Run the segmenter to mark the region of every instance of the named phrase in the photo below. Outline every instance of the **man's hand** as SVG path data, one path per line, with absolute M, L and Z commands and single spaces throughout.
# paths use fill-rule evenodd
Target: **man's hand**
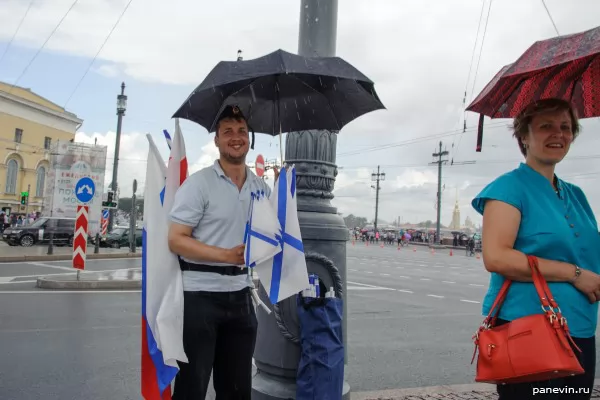
M 581 275 L 577 278 L 573 284 L 576 288 L 588 297 L 591 304 L 600 300 L 600 275 L 585 269 L 581 269 Z
M 279 169 L 277 167 L 273 167 L 274 174 L 275 180 L 276 181 L 277 181 L 280 173 Z
M 230 249 L 226 249 L 226 256 L 225 258 L 227 263 L 233 265 L 245 265 L 244 254 L 245 249 L 245 245 L 242 244 Z

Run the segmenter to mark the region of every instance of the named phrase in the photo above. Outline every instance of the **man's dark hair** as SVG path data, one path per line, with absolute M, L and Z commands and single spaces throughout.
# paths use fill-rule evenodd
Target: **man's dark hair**
M 230 120 L 232 119 L 238 122 L 244 121 L 247 125 L 247 120 L 241 111 L 238 106 L 227 105 L 224 109 L 220 115 L 216 123 L 215 129 L 215 133 L 218 137 L 221 120 Z

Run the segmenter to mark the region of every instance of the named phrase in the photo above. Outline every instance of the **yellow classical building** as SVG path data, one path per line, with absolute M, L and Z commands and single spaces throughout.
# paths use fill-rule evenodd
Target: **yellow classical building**
M 83 121 L 74 114 L 68 112 L 63 108 L 36 94 L 28 89 L 0 82 L 0 208 L 11 213 L 23 214 L 42 210 L 45 182 L 45 178 L 49 170 L 50 150 L 52 143 L 58 140 L 74 140 L 75 134 Z M 27 192 L 29 187 L 29 202 L 27 206 L 21 204 L 21 192 Z

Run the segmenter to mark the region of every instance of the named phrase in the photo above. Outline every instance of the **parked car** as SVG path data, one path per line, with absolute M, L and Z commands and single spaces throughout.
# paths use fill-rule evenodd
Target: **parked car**
M 104 238 L 100 239 L 99 247 L 120 248 L 129 246 L 129 227 L 121 227 L 117 226 Z M 136 228 L 135 235 L 135 242 L 137 247 L 142 247 L 142 228 Z
M 52 218 L 42 217 L 33 222 L 33 224 L 9 228 L 5 229 L 1 238 L 11 246 L 15 246 L 19 245 L 25 247 L 29 247 L 37 244 L 48 243 L 50 239 L 50 234 L 54 233 L 53 244 L 58 246 L 65 245 L 72 246 L 75 227 L 75 219 L 65 218 Z

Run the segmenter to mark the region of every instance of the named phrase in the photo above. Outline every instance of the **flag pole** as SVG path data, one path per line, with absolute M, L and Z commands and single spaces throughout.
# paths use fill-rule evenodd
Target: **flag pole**
M 279 134 L 280 142 L 280 150 L 281 164 L 280 168 L 284 167 L 283 166 L 284 161 L 283 152 L 282 137 L 282 133 L 281 122 L 280 124 L 280 136 Z

